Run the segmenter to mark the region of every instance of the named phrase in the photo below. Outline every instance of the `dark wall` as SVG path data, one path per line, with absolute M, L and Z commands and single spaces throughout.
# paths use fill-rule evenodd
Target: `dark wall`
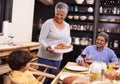
M 46 5 L 37 0 L 35 0 L 35 4 L 34 13 L 34 22 L 39 22 L 39 19 L 43 20 L 41 21 L 43 22 L 49 18 L 55 17 L 54 16 L 54 8 L 57 2 L 61 2 L 70 3 L 75 3 L 75 1 L 73 0 L 54 0 L 54 4 L 52 5 Z
M 32 33 L 32 41 L 37 42 L 39 37 L 40 30 L 39 25 L 41 20 L 41 23 L 43 23 L 48 19 L 54 17 L 54 5 L 46 5 L 37 0 L 35 0 L 34 14 L 33 28 Z
M 34 13 L 34 22 L 39 22 L 39 19 L 43 20 L 41 21 L 43 22 L 49 18 L 52 18 L 54 15 L 54 5 L 45 5 L 39 1 L 37 0 L 35 0 L 35 4 Z
M 54 0 L 55 5 L 57 2 L 61 2 L 70 3 L 75 3 L 75 0 Z

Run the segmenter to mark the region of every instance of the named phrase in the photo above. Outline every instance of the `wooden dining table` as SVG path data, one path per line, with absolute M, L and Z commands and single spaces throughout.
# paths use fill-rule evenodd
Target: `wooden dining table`
M 93 82 L 98 82 L 99 81 L 98 80 L 97 80 L 91 81 L 90 78 L 89 71 L 89 66 L 85 67 L 88 68 L 88 70 L 78 71 L 74 71 L 74 69 L 72 70 L 70 70 L 65 67 L 69 66 L 73 67 L 71 66 L 76 66 L 80 67 L 80 65 L 79 65 L 75 62 L 68 62 L 64 67 L 58 74 L 51 83 L 52 84 L 62 84 L 62 80 L 64 79 L 61 79 L 63 75 L 64 76 L 68 76 L 66 75 L 71 76 L 79 76 L 84 77 L 82 76 L 88 77 L 88 78 L 90 82 L 90 84 L 97 84 Z M 118 84 L 120 83 L 119 81 L 119 83 L 117 82 L 118 83 L 113 83 L 114 81 L 115 80 L 111 80 L 104 77 L 104 82 L 104 84 L 106 84 L 106 83 L 105 82 L 110 82 L 108 83 L 107 84 Z M 101 80 L 99 80 L 100 81 L 102 81 L 103 82 L 102 78 Z
M 78 75 L 81 76 L 79 75 L 84 76 L 88 73 L 88 69 L 86 72 L 86 70 L 84 71 L 72 71 L 65 68 L 67 66 L 80 66 L 75 62 L 68 62 L 64 67 L 58 74 L 52 82 L 51 84 L 61 84 L 61 82 L 60 77 L 66 75 Z

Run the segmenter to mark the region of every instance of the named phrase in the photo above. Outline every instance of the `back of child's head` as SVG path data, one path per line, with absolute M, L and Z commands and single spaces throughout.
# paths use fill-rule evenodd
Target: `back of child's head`
M 20 69 L 25 67 L 27 63 L 29 63 L 32 58 L 32 57 L 28 51 L 22 50 L 16 50 L 12 52 L 11 52 L 8 58 L 8 63 L 11 69 L 14 70 L 20 70 Z

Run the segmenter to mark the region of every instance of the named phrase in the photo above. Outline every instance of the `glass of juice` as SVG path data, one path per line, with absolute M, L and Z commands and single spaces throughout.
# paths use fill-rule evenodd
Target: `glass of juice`
M 109 70 L 113 70 L 113 67 L 115 64 L 111 62 L 112 63 L 108 63 L 108 68 Z

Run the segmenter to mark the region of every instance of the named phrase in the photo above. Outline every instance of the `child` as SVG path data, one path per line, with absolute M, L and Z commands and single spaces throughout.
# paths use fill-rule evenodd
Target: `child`
M 28 51 L 20 50 L 15 50 L 17 51 L 13 51 L 9 56 L 8 59 L 8 63 L 10 67 L 12 70 L 10 74 L 11 78 L 15 81 L 17 81 L 18 84 L 40 84 L 40 83 L 33 75 L 28 69 L 30 65 L 29 64 L 29 63 L 32 58 L 29 52 Z

